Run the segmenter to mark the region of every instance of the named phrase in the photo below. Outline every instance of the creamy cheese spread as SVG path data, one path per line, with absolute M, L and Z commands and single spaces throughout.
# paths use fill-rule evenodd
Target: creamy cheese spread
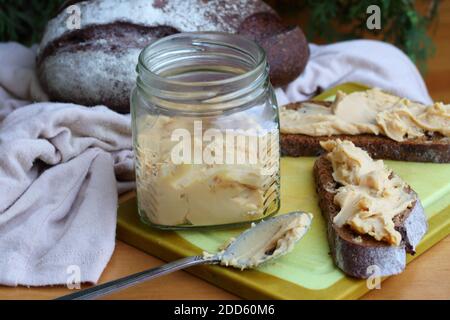
M 249 221 L 262 218 L 271 199 L 267 199 L 272 189 L 277 187 L 273 182 L 277 175 L 277 170 L 279 163 L 279 152 L 271 150 L 270 157 L 264 161 L 225 164 L 208 164 L 204 162 L 196 163 L 174 163 L 172 157 L 174 149 L 179 142 L 170 138 L 175 129 L 185 129 L 192 133 L 192 143 L 188 143 L 188 148 L 192 148 L 192 155 L 195 151 L 195 142 L 199 144 L 201 154 L 207 148 L 211 148 L 217 141 L 207 143 L 194 140 L 200 138 L 193 134 L 192 121 L 181 117 L 149 116 L 140 118 L 139 128 L 135 143 L 137 184 L 137 188 L 139 207 L 153 224 L 169 226 L 186 225 L 216 225 Z M 225 159 L 229 153 L 239 152 L 248 158 L 250 153 L 254 152 L 252 144 L 247 143 L 243 146 L 238 144 L 223 151 Z M 203 126 L 223 129 L 227 124 L 219 122 L 213 123 L 203 120 Z M 270 175 L 264 172 L 270 164 L 275 167 L 274 174 Z M 249 118 L 245 119 L 235 120 L 242 128 L 242 121 L 253 121 Z M 251 138 L 248 133 L 242 132 L 237 136 Z M 249 123 L 248 126 L 257 127 L 258 123 Z
M 340 227 L 347 225 L 359 234 L 367 234 L 379 241 L 384 241 L 392 245 L 399 245 L 402 239 L 401 235 L 394 227 L 394 217 L 411 207 L 416 199 L 414 195 L 407 192 L 407 185 L 401 178 L 393 174 L 384 164 L 382 160 L 373 160 L 367 152 L 357 147 L 351 141 L 343 141 L 339 140 L 321 142 L 321 146 L 328 152 L 327 159 L 331 162 L 333 169 L 333 179 L 341 185 L 337 190 L 333 201 L 340 207 L 340 212 L 333 218 L 333 223 Z
M 287 217 L 283 219 L 276 218 L 270 223 L 258 230 L 253 229 L 248 230 L 247 234 L 243 239 L 238 238 L 239 243 L 235 243 L 233 239 L 227 243 L 227 247 L 218 254 L 221 264 L 225 266 L 230 266 L 241 269 L 254 268 L 269 260 L 277 258 L 291 251 L 298 240 L 302 238 L 309 228 L 313 217 L 311 213 L 296 214 L 293 218 Z M 213 255 L 205 251 L 203 254 L 205 258 L 211 258 Z
M 418 103 L 386 93 L 377 88 L 346 94 L 339 91 L 329 108 L 313 102 L 305 103 L 298 109 L 290 109 L 285 106 L 280 108 L 281 133 L 302 134 L 313 136 L 327 136 L 343 134 L 355 135 L 366 134 L 384 135 L 396 141 L 403 141 L 407 139 L 421 137 L 428 133 L 438 133 L 450 138 L 450 106 L 439 103 L 429 106 Z

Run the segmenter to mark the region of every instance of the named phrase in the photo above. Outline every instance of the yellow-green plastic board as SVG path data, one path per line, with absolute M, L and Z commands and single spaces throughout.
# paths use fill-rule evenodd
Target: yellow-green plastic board
M 281 160 L 281 207 L 279 215 L 295 210 L 312 211 L 314 217 L 311 229 L 297 245 L 292 252 L 271 263 L 254 270 L 243 271 L 217 266 L 199 266 L 187 270 L 196 275 L 241 297 L 253 299 L 267 298 L 284 299 L 349 299 L 359 297 L 369 290 L 364 280 L 357 280 L 346 276 L 332 263 L 326 238 L 326 227 L 318 206 L 312 174 L 314 158 L 308 157 L 293 158 L 284 156 Z M 241 232 L 245 228 L 218 230 L 163 231 L 154 229 L 141 223 L 138 217 L 135 197 L 120 204 L 118 218 L 118 229 L 117 236 L 121 240 L 160 258 L 169 261 L 182 257 L 201 254 L 204 250 L 214 252 L 225 241 Z M 450 233 L 450 164 L 439 164 L 386 161 L 387 165 L 392 169 L 416 190 L 424 206 L 429 224 L 429 231 L 418 247 L 416 257 Z M 348 82 L 322 94 L 315 99 L 320 100 L 332 98 L 338 90 L 349 92 L 367 89 L 362 85 Z M 414 257 L 408 256 L 408 262 Z

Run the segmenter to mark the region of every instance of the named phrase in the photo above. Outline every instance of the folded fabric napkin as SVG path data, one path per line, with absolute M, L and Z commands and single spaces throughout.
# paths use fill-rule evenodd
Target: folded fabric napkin
M 383 42 L 371 40 L 354 40 L 325 45 L 318 45 L 310 44 L 310 59 L 303 73 L 285 88 L 276 90 L 278 104 L 282 105 L 290 102 L 304 100 L 338 84 L 349 82 L 357 82 L 389 91 L 402 97 L 406 97 L 412 100 L 428 104 L 432 102 L 424 82 L 416 67 L 404 53 L 393 45 Z
M 40 87 L 35 74 L 35 50 L 15 43 L 2 43 L 0 50 L 0 157 L 0 284 L 40 286 L 67 283 L 74 270 L 79 270 L 80 281 L 96 283 L 109 260 L 114 249 L 117 204 L 118 194 L 133 188 L 133 159 L 131 147 L 130 115 L 120 115 L 103 106 L 89 108 L 73 104 L 46 102 L 47 97 Z M 341 83 L 355 81 L 382 88 L 424 103 L 431 102 L 425 85 L 415 66 L 401 51 L 390 45 L 378 41 L 358 40 L 323 46 L 310 45 L 311 58 L 303 74 L 285 88 L 275 89 L 279 104 L 306 99 L 320 91 Z
M 31 104 L 27 100 L 44 100 L 46 96 L 39 87 L 34 71 L 34 52 L 17 44 L 0 44 L 0 60 L 4 62 L 0 70 L 0 113 L 4 118 L 0 125 L 0 283 L 7 285 L 36 285 L 63 284 L 77 276 L 74 271 L 79 272 L 81 282 L 96 282 L 109 260 L 114 250 L 118 191 L 123 192 L 133 188 L 133 155 L 131 149 L 130 116 L 116 113 L 103 106 L 91 108 L 70 104 L 44 102 Z

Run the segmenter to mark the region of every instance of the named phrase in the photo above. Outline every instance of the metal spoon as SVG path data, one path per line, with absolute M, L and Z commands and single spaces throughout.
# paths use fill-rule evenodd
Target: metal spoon
M 230 244 L 223 251 L 213 254 L 204 254 L 200 256 L 189 257 L 168 263 L 164 265 L 134 274 L 61 297 L 56 300 L 85 300 L 92 299 L 107 295 L 143 282 L 178 270 L 197 265 L 206 264 L 221 264 L 227 266 L 231 266 L 242 269 L 249 268 L 254 268 L 263 263 L 276 258 L 290 251 L 295 243 L 300 240 L 309 228 L 312 218 L 311 214 L 303 212 L 292 212 L 292 213 L 281 215 L 258 223 L 245 231 L 241 234 Z

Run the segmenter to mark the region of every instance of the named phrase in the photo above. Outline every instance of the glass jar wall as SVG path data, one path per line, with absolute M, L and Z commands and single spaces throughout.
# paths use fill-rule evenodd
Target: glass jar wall
M 153 43 L 142 51 L 137 68 L 138 75 L 136 87 L 131 98 L 133 141 L 136 160 L 136 176 L 139 213 L 143 222 L 156 227 L 170 229 L 235 224 L 259 220 L 277 212 L 279 207 L 279 130 L 278 109 L 268 75 L 268 68 L 264 51 L 255 43 L 240 36 L 217 33 L 182 33 L 167 37 Z

